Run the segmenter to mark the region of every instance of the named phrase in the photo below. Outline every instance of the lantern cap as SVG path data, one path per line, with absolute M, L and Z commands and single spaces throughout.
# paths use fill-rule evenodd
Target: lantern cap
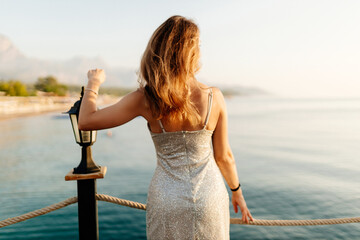
M 79 101 L 76 101 L 72 107 L 67 112 L 63 112 L 63 114 L 78 114 L 80 108 L 81 100 L 77 100 Z
M 82 86 L 81 97 L 80 95 L 80 100 L 76 101 L 72 107 L 71 107 L 69 111 L 65 112 L 62 113 L 65 114 L 78 114 L 80 109 L 81 102 L 84 94 L 84 86 Z

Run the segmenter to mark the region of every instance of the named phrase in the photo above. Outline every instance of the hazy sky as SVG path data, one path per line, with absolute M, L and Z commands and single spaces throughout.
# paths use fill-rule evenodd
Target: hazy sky
M 213 85 L 234 84 L 259 87 L 281 96 L 332 97 L 360 97 L 360 1 L 332 0 L 223 1 L 162 1 L 158 0 L 146 1 L 74 1 L 34 0 L 30 1 L 8 0 L 0 0 L 0 33 L 6 35 L 27 56 L 42 59 L 60 60 L 80 56 L 92 57 L 100 56 L 111 66 L 120 66 L 137 69 L 144 49 L 153 31 L 170 16 L 177 14 L 192 18 L 199 25 L 201 33 L 202 67 L 199 78 Z

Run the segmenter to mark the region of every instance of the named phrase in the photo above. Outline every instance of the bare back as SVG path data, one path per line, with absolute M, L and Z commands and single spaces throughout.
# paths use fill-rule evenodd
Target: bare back
M 213 95 L 217 94 L 215 89 L 207 86 L 201 83 L 197 83 L 199 84 L 191 89 L 191 95 L 190 97 L 199 112 L 201 119 L 200 124 L 196 126 L 192 126 L 187 120 L 183 121 L 179 119 L 169 121 L 167 117 L 162 118 L 161 122 L 166 132 L 187 131 L 193 131 L 200 130 L 203 128 L 209 109 L 209 96 L 210 88 L 214 92 Z M 213 102 L 211 109 L 211 113 L 209 116 L 209 120 L 206 129 L 211 130 L 215 129 L 219 113 L 217 104 Z M 162 130 L 158 120 L 152 116 L 149 108 L 148 111 L 143 117 L 148 121 L 151 131 L 155 133 L 159 133 L 163 131 Z

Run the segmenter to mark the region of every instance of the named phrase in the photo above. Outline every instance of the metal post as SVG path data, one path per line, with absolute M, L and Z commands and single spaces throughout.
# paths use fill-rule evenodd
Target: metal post
M 92 158 L 92 155 L 91 146 L 87 145 L 83 145 L 85 146 L 82 146 L 82 155 L 81 153 L 82 158 L 80 164 L 79 163 L 78 167 L 74 168 L 74 174 L 85 174 L 97 172 L 100 172 L 100 166 L 97 165 Z
M 107 170 L 106 166 L 100 167 L 100 172 L 91 173 L 87 174 L 74 174 L 72 169 L 65 177 L 66 181 L 77 180 L 78 204 L 78 209 L 79 231 L 79 239 L 82 240 L 99 240 L 98 214 L 98 210 L 96 196 L 97 191 L 96 184 L 96 179 L 100 179 L 104 178 Z
M 97 192 L 96 187 L 96 179 L 89 179 L 85 180 L 77 180 L 78 202 L 78 209 L 79 231 L 79 240 L 99 240 L 98 219 L 98 214 L 97 201 L 95 197 Z

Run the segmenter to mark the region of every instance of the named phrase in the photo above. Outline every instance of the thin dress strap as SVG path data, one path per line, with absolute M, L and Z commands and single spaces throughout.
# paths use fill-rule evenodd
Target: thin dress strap
M 208 106 L 207 115 L 205 121 L 205 123 L 203 128 L 204 130 L 209 120 L 210 114 L 211 114 L 212 102 L 213 93 L 212 95 L 212 90 L 210 87 L 209 91 L 210 89 L 209 97 Z
M 166 132 L 163 125 L 160 118 L 159 120 L 158 120 L 158 121 L 163 133 L 165 133 Z

